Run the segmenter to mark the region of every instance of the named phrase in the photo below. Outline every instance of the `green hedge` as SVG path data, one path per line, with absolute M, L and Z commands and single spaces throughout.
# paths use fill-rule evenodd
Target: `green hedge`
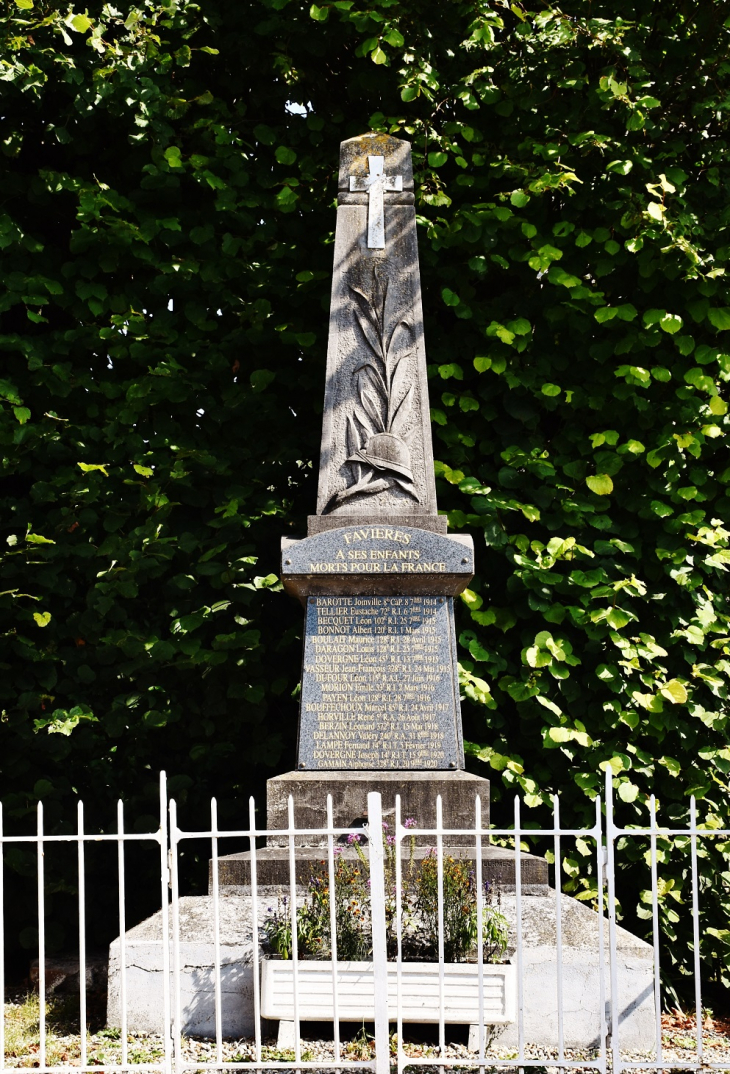
M 227 819 L 241 814 L 246 796 L 293 761 L 302 617 L 276 579 L 278 538 L 301 532 L 315 497 L 339 141 L 373 127 L 413 142 L 439 494 L 453 530 L 474 533 L 479 571 L 460 614 L 465 720 L 475 769 L 492 775 L 496 816 L 508 817 L 511 793 L 524 792 L 530 824 L 545 823 L 551 792 L 562 791 L 565 813 L 589 824 L 606 767 L 615 772 L 621 822 L 644 824 L 652 792 L 665 821 L 681 822 L 694 793 L 703 825 L 727 827 L 728 519 L 727 389 L 729 358 L 727 118 L 729 28 L 720 4 L 639 9 L 624 2 L 541 5 L 342 0 L 310 8 L 294 1 L 108 4 L 62 13 L 45 0 L 17 0 L 2 29 L 4 168 L 0 177 L 2 467 L 2 795 L 8 823 L 27 828 L 37 799 L 57 829 L 71 822 L 77 792 L 111 825 L 116 796 L 153 824 L 157 769 L 165 767 L 189 817 L 201 818 L 215 792 Z M 702 853 L 703 953 L 716 981 L 727 975 L 728 844 L 714 839 Z M 665 845 L 660 906 L 669 963 L 688 959 L 688 864 L 681 846 Z M 621 895 L 626 924 L 645 930 L 647 873 L 642 851 L 625 848 Z M 566 860 L 565 888 L 590 902 L 596 889 L 590 859 L 581 845 Z

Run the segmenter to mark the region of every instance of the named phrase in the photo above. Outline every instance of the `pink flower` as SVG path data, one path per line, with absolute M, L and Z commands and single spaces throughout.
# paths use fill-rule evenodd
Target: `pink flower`
M 403 826 L 408 829 L 416 827 L 416 822 L 415 818 L 409 817 L 405 819 Z

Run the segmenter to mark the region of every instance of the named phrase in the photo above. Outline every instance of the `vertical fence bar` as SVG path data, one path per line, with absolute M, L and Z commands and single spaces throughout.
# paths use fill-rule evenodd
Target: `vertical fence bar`
M 4 938 L 5 934 L 4 911 L 4 837 L 2 803 L 0 803 L 0 1063 L 5 1069 L 5 975 L 4 971 L 5 959 L 5 947 Z
M 694 960 L 694 977 L 696 1021 L 697 1062 L 700 1066 L 703 1061 L 703 1040 L 700 951 L 698 888 L 697 839 L 697 820 L 695 795 L 690 799 L 690 833 L 692 905 Z
M 37 807 L 37 891 L 38 913 L 38 960 L 39 1018 L 39 1033 L 40 1037 L 39 1062 L 40 1067 L 46 1067 L 46 984 L 45 961 L 45 916 L 44 893 L 44 860 L 43 837 L 43 803 L 39 801 Z
M 220 924 L 218 849 L 218 827 L 217 802 L 216 798 L 211 798 L 210 812 L 211 820 L 211 854 L 214 942 L 214 987 L 215 1021 L 216 1059 L 218 1063 L 223 1063 L 222 1040 L 222 1010 L 221 977 Z M 252 927 L 255 932 L 257 926 L 254 920 Z M 253 966 L 258 967 L 256 961 Z
M 251 917 L 253 948 L 253 981 L 255 1058 L 257 1064 L 262 1062 L 260 979 L 259 974 L 260 960 L 258 922 L 259 918 L 258 913 L 257 870 L 255 800 L 250 796 L 249 803 L 250 876 L 251 882 Z
M 181 987 L 180 933 L 179 900 L 178 849 L 178 831 L 176 801 L 171 799 L 169 805 L 170 874 L 172 925 L 174 1010 L 173 1023 L 173 1057 L 176 1071 L 180 1072 L 182 1061 L 182 1020 Z
M 339 1026 L 339 987 L 337 961 L 336 895 L 335 863 L 334 856 L 334 825 L 332 796 L 328 793 L 326 809 L 328 834 L 327 833 L 330 928 L 331 961 L 332 967 L 333 1028 L 335 1060 L 340 1062 L 341 1056 L 341 1048 Z
M 301 1062 L 301 1054 L 299 1004 L 298 949 L 298 933 L 296 883 L 296 871 L 294 825 L 294 811 L 293 796 L 289 795 L 288 800 L 289 855 L 290 905 L 292 945 L 293 995 L 294 1028 L 295 1036 L 295 1063 Z
M 562 940 L 562 866 L 559 798 L 556 793 L 553 797 L 554 822 L 555 893 L 556 917 L 556 973 L 557 995 L 558 1035 L 558 1061 L 561 1066 L 564 1061 L 564 1021 L 563 998 L 563 963 Z
M 170 942 L 169 897 L 170 873 L 168 863 L 168 814 L 166 773 L 161 771 L 159 797 L 160 824 L 158 837 L 160 845 L 161 911 L 162 937 L 163 991 L 163 1030 L 164 1068 L 167 1074 L 171 1074 L 173 1057 L 172 1046 L 172 1029 L 170 983 Z
M 653 941 L 655 1022 L 656 1058 L 657 1062 L 662 1062 L 661 990 L 660 973 L 659 926 L 658 895 L 656 799 L 652 793 L 650 801 L 650 824 L 651 830 L 650 847 L 652 909 Z
M 604 850 L 602 836 L 602 808 L 600 795 L 596 795 L 595 801 L 596 861 L 598 930 L 599 958 L 599 1052 L 600 1070 L 605 1074 L 607 1066 L 606 988 L 605 975 L 605 938 L 604 915 Z
M 485 1050 L 484 997 L 483 930 L 484 906 L 482 848 L 482 823 L 481 798 L 478 794 L 475 798 L 475 874 L 477 913 L 477 961 L 478 983 L 478 1052 L 480 1060 L 484 1060 Z
M 615 876 L 615 830 L 613 814 L 613 778 L 610 768 L 606 771 L 606 832 L 607 854 L 606 867 L 607 871 L 609 938 L 610 990 L 612 1062 L 613 1074 L 620 1074 L 621 1065 L 619 1035 L 619 1023 L 620 1007 L 618 990 L 616 915 Z
M 401 801 L 400 795 L 396 795 L 395 804 L 395 891 L 396 913 L 396 1026 L 397 1048 L 397 1074 L 401 1074 L 404 1066 L 403 1030 L 402 989 L 402 840 L 405 830 L 402 826 Z
M 118 897 L 120 981 L 121 1037 L 122 1066 L 126 1066 L 128 1061 L 128 1039 L 127 982 L 126 945 L 125 878 L 124 831 L 123 801 L 119 800 L 117 804 L 117 853 L 118 875 Z
M 387 979 L 387 951 L 385 899 L 383 828 L 381 795 L 377 792 L 368 792 L 368 825 L 373 966 L 375 1037 L 375 1074 L 390 1074 Z
M 84 818 L 83 802 L 79 801 L 77 805 L 77 851 L 78 873 L 78 920 L 79 954 L 79 1005 L 80 1061 L 82 1067 L 87 1066 L 87 1001 L 86 978 L 86 942 L 85 887 Z
M 439 1048 L 441 1058 L 445 1053 L 445 1023 L 444 1000 L 445 983 L 444 972 L 444 887 L 442 798 L 438 795 L 436 801 L 437 853 L 437 898 L 438 932 L 439 982 Z
M 524 1059 L 524 994 L 523 961 L 522 910 L 521 865 L 521 826 L 519 797 L 515 795 L 514 809 L 515 873 L 516 943 L 518 990 L 518 1059 L 521 1064 Z

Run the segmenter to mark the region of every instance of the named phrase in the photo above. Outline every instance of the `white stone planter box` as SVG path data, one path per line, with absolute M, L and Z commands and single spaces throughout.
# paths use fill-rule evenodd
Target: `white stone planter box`
M 405 962 L 401 966 L 401 998 L 403 1022 L 426 1023 L 439 1021 L 440 984 L 438 963 Z M 374 1020 L 374 979 L 372 962 L 337 962 L 338 1012 L 340 1021 Z M 445 964 L 444 971 L 444 1019 L 445 1023 L 474 1024 L 479 1023 L 479 969 L 474 963 Z M 333 975 L 330 961 L 301 961 L 297 963 L 298 991 L 298 1013 L 300 1021 L 333 1020 Z M 289 1021 L 294 1020 L 294 963 L 290 960 L 263 960 L 262 967 L 261 1012 L 266 1019 Z M 485 1024 L 509 1024 L 516 1019 L 516 971 L 514 965 L 483 965 L 483 1011 Z M 397 965 L 388 962 L 388 1014 L 393 1021 L 397 1018 Z

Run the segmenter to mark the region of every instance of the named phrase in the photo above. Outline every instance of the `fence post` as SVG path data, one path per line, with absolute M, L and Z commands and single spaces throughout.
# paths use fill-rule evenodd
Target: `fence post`
M 613 813 L 613 779 L 610 767 L 606 772 L 605 800 L 606 804 L 606 848 L 607 900 L 609 931 L 610 1004 L 611 1013 L 610 1026 L 613 1074 L 620 1074 L 621 1065 L 619 1034 L 620 1001 L 618 992 L 617 943 L 615 876 L 615 841 L 617 834 Z
M 172 1023 L 170 985 L 170 942 L 169 897 L 170 871 L 168 863 L 168 807 L 166 773 L 161 770 L 160 775 L 159 806 L 160 823 L 158 835 L 160 850 L 160 866 L 163 988 L 163 1026 L 164 1070 L 167 1074 L 171 1074 L 173 1061 L 172 1042 Z
M 388 968 L 387 963 L 383 827 L 381 795 L 377 792 L 368 792 L 368 825 L 371 909 L 374 985 L 375 1054 L 375 1074 L 389 1074 Z

